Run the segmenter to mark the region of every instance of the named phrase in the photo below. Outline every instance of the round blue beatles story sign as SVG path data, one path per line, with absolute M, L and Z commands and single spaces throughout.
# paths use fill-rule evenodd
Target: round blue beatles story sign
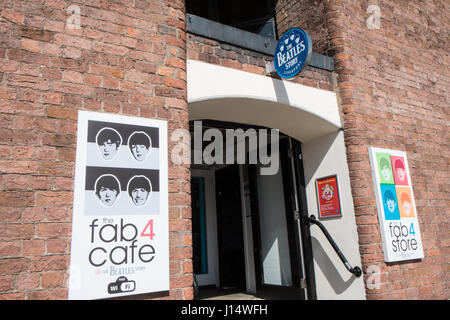
M 285 32 L 280 39 L 277 44 L 274 55 L 274 63 L 276 71 L 280 77 L 287 79 L 295 77 L 308 63 L 311 56 L 312 50 L 311 38 L 307 32 L 299 28 L 292 28 Z

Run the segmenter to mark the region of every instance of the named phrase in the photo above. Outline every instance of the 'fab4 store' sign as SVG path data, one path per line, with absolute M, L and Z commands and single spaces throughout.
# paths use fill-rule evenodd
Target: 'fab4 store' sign
M 369 151 L 371 165 L 375 192 L 377 203 L 378 215 L 383 243 L 385 262 L 391 262 L 424 258 L 421 237 L 408 163 L 405 152 L 371 147 Z

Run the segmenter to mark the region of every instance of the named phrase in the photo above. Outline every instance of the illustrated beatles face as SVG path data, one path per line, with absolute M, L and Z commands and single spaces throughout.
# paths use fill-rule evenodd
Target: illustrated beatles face
M 105 160 L 109 160 L 113 159 L 117 152 L 122 142 L 122 139 L 120 135 L 116 130 L 109 128 L 103 128 L 97 135 L 97 144 L 99 148 L 100 152 Z
M 389 163 L 386 159 L 382 158 L 380 162 L 381 171 L 382 177 L 383 175 L 384 180 L 390 180 L 391 176 L 391 169 Z
M 112 207 L 116 201 L 120 193 L 120 184 L 118 180 L 115 176 L 107 174 L 102 176 L 96 181 L 95 190 L 95 194 L 102 204 L 108 207 Z M 146 204 L 148 199 L 151 192 L 151 184 L 148 178 L 144 176 L 135 176 L 130 179 L 128 186 L 128 193 L 130 198 L 134 205 L 140 207 Z
M 151 191 L 151 185 L 149 179 L 144 176 L 134 176 L 130 181 L 128 187 L 128 192 L 131 199 L 135 206 L 144 206 L 146 203 Z
M 144 161 L 150 149 L 151 145 L 151 141 L 149 137 L 146 133 L 139 131 L 137 131 L 132 134 L 129 139 L 128 144 L 130 150 L 134 157 L 137 161 Z
M 114 158 L 118 151 L 120 146 L 122 143 L 122 139 L 119 133 L 115 130 L 111 128 L 102 128 L 97 135 L 96 141 L 100 152 L 104 160 L 110 160 Z M 134 158 L 138 161 L 144 161 L 149 153 L 151 146 L 151 140 L 149 136 L 144 132 L 140 131 L 135 131 L 129 138 L 128 142 L 128 146 Z
M 103 205 L 109 207 L 113 206 L 117 198 L 120 193 L 120 184 L 116 177 L 112 175 L 102 175 L 97 181 L 95 187 L 95 193 L 96 195 Z
M 385 194 L 385 203 L 389 211 L 392 213 L 395 211 L 396 205 L 395 197 L 391 191 L 387 190 Z
M 404 213 L 408 216 L 410 216 L 412 212 L 412 204 L 410 196 L 409 197 L 408 193 L 405 192 L 401 194 L 401 203 Z
M 406 175 L 405 167 L 403 163 L 400 159 L 397 159 L 394 166 L 398 177 L 403 183 L 404 179 L 405 181 Z

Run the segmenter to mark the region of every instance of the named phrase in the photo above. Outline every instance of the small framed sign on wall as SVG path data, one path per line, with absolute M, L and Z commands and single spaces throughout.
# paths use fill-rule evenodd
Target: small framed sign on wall
M 318 210 L 319 218 L 341 217 L 342 215 L 339 190 L 338 179 L 337 175 L 333 175 L 329 176 L 316 179 L 316 193 L 318 205 Z

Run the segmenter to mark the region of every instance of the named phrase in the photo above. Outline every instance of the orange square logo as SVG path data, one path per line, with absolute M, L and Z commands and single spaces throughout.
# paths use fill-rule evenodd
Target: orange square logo
M 399 209 L 401 218 L 411 218 L 415 217 L 415 212 L 410 189 L 409 187 L 400 187 L 396 186 L 396 191 Z

